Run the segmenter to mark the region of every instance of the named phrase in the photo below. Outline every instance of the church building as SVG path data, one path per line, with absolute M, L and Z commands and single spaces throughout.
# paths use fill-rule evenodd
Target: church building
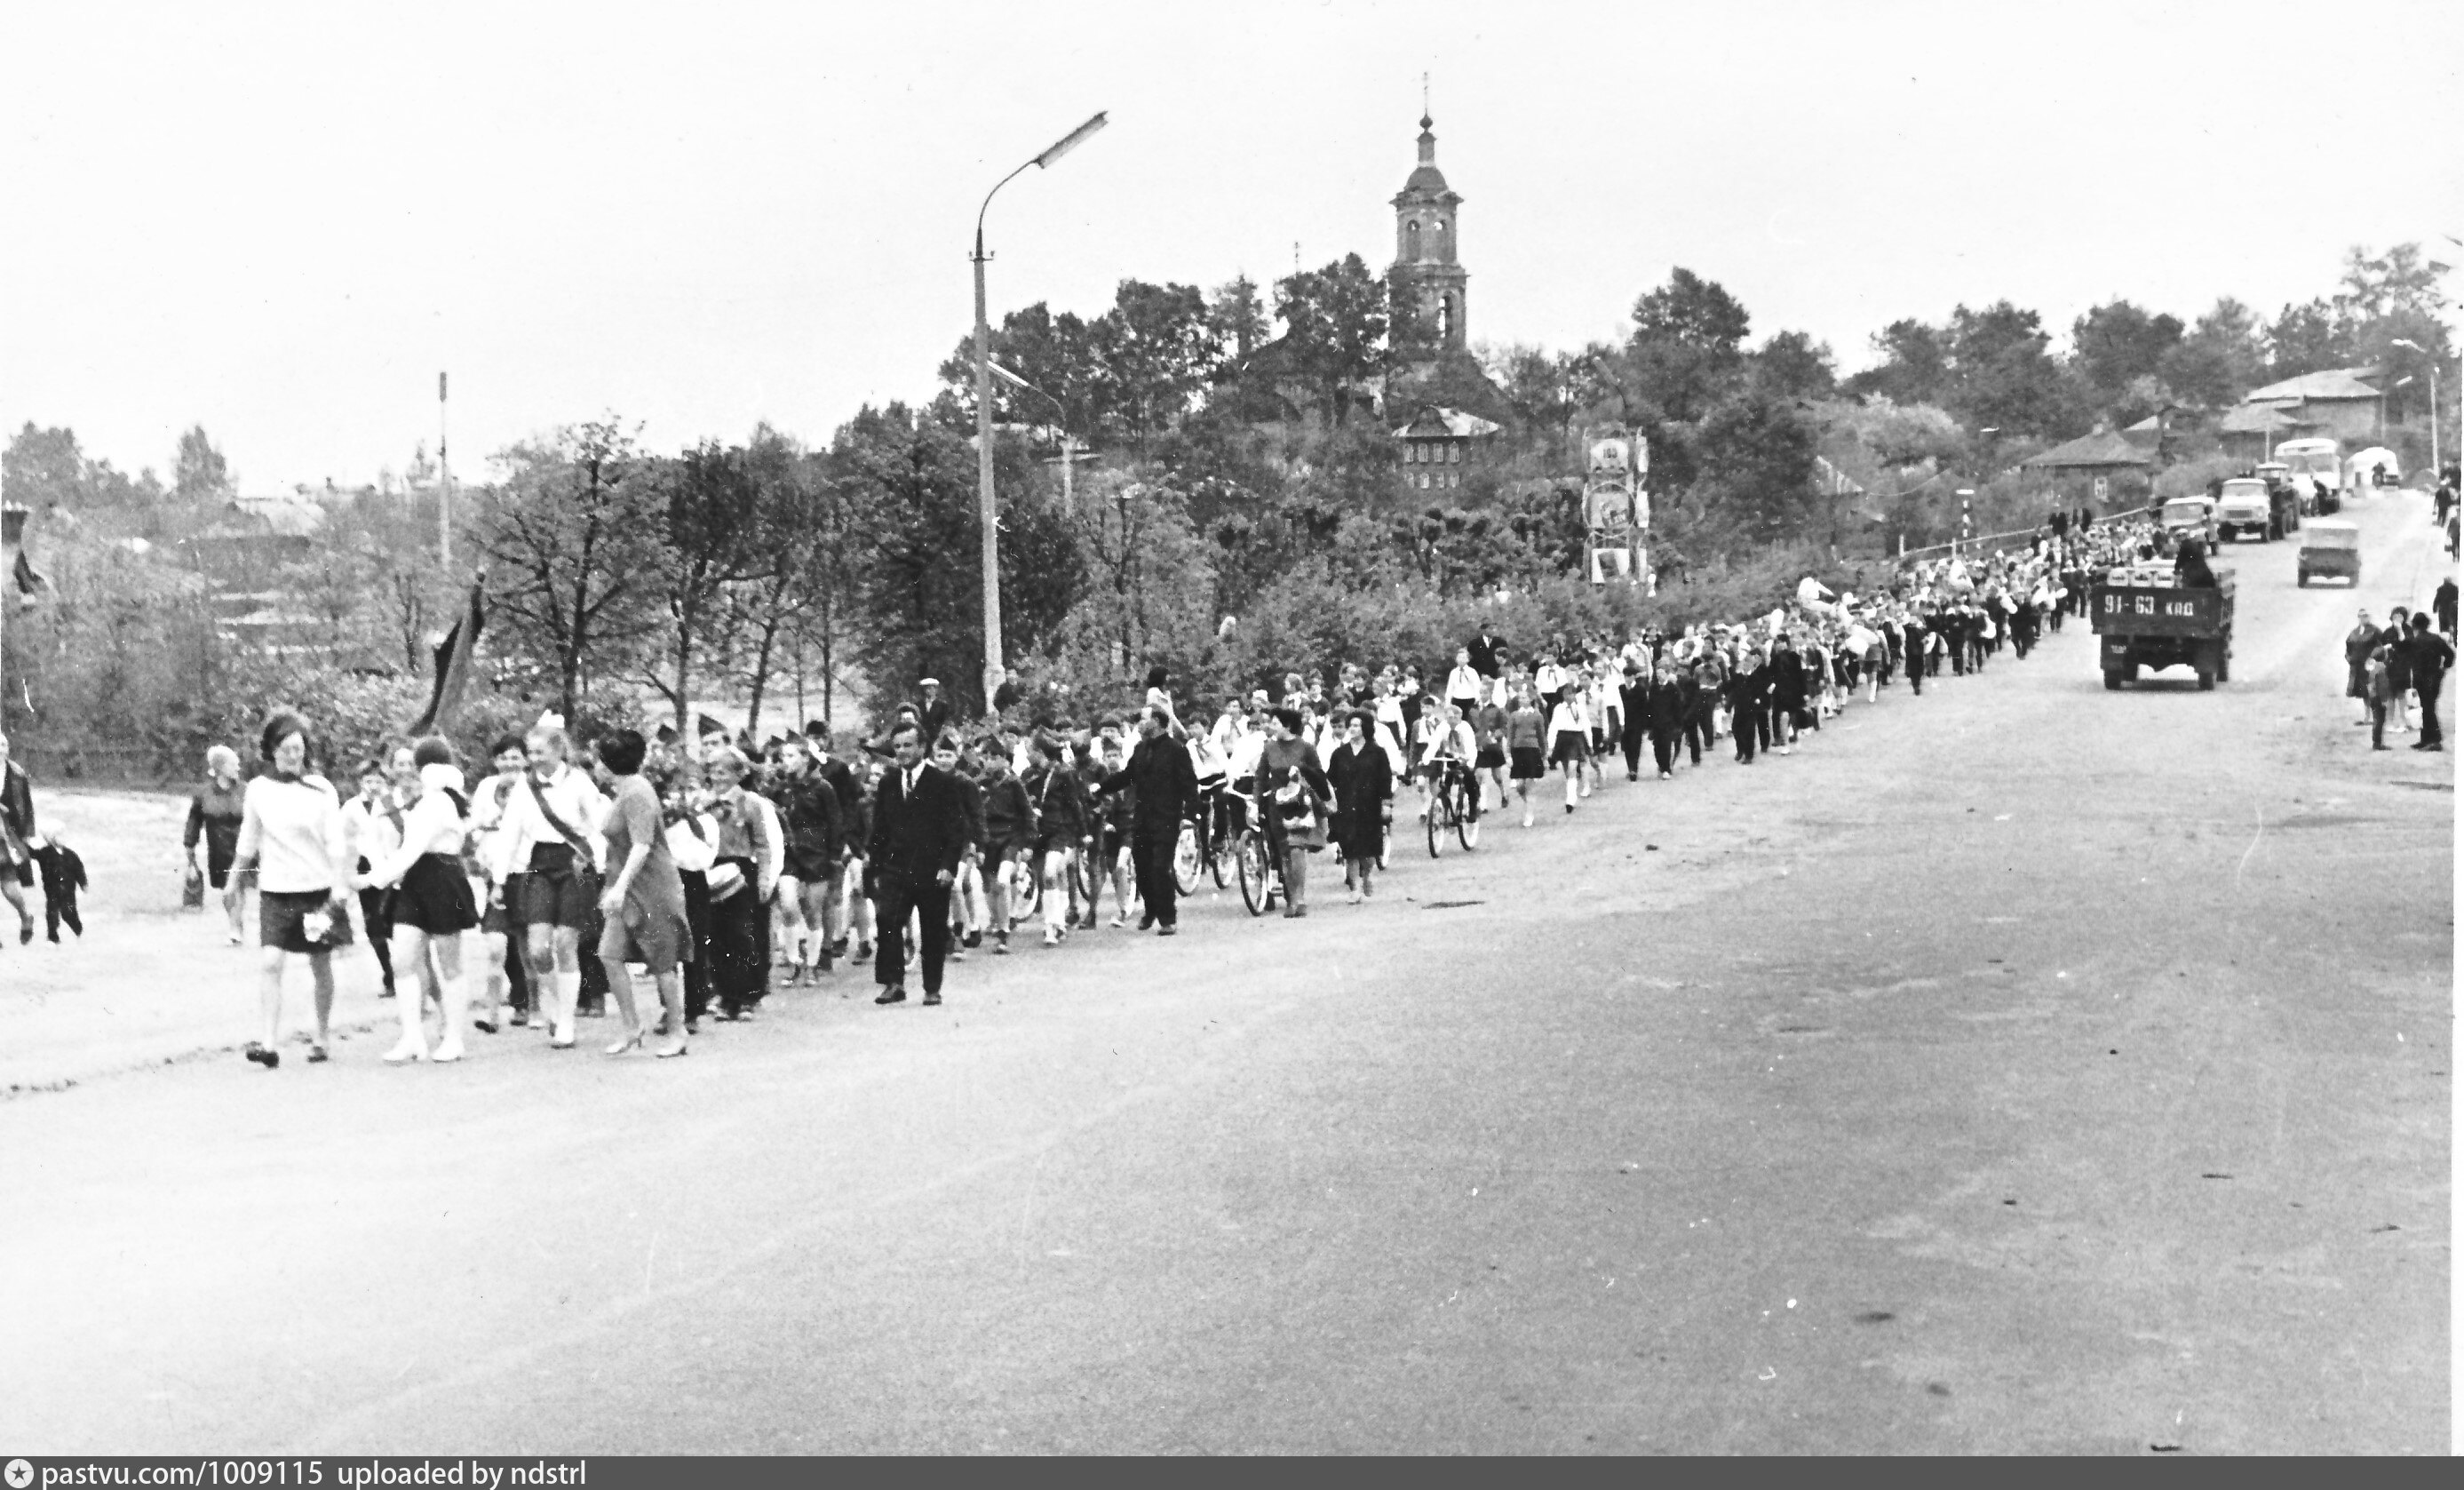
M 1397 213 L 1396 273 L 1416 292 L 1415 304 L 1420 328 L 1431 344 L 1446 351 L 1462 351 L 1468 345 L 1464 321 L 1467 274 L 1459 261 L 1457 215 L 1462 197 L 1450 189 L 1436 163 L 1433 120 L 1424 113 L 1419 122 L 1418 165 L 1392 202 Z

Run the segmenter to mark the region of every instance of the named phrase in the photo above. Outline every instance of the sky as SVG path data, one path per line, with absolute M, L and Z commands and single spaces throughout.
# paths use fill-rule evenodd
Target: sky
M 987 218 L 992 317 L 1038 300 L 1093 316 L 1122 278 L 1212 285 L 1356 254 L 1380 269 L 1393 254 L 1392 197 L 1412 167 L 1425 73 L 1442 168 L 1458 192 L 1472 340 L 1568 347 L 1622 334 L 1633 300 L 1680 264 L 1725 284 L 1752 313 L 1754 338 L 1802 328 L 1855 369 L 1884 323 L 2009 297 L 2061 334 L 2084 308 L 2119 296 L 2189 320 L 2227 294 L 2265 311 L 2332 291 L 2347 248 L 2415 241 L 2463 262 L 2464 4 L 1507 4 L 1491 3 L 933 4 L 59 5 L 0 0 L 11 77 L 0 99 L 0 426 L 68 425 L 93 456 L 167 475 L 178 432 L 202 423 L 250 493 L 371 480 L 438 436 L 437 372 L 451 372 L 451 448 L 457 474 L 516 440 L 614 411 L 663 450 L 771 425 L 816 444 L 866 402 L 926 399 L 973 318 L 968 251 L 976 209 L 994 182 L 1100 109 L 1110 126 L 1064 160 L 1003 187 Z

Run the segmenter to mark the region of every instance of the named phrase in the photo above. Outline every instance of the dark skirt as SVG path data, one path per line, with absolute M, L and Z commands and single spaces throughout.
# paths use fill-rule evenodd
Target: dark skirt
M 1534 746 L 1515 746 L 1512 751 L 1511 777 L 1516 780 L 1537 780 L 1546 775 L 1546 765 L 1541 750 Z
M 353 934 L 348 917 L 340 910 L 325 892 L 286 892 L 259 891 L 259 945 L 299 954 L 323 954 L 352 944 Z M 321 913 L 328 921 L 322 938 L 314 941 L 307 935 L 307 920 Z
M 389 909 L 393 924 L 412 927 L 431 936 L 454 936 L 479 925 L 479 918 L 470 882 L 457 856 L 428 853 L 420 856 L 405 874 Z
M 729 1009 L 756 1002 L 766 992 L 768 967 L 767 919 L 757 896 L 758 876 L 751 859 L 732 856 L 717 862 L 735 864 L 743 875 L 743 884 L 731 895 L 711 901 L 709 911 L 712 992 Z

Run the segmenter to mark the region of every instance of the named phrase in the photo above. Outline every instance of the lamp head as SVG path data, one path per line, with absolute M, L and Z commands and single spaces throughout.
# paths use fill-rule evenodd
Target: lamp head
M 1108 122 L 1108 111 L 1100 111 L 1034 159 L 1034 164 L 1039 167 L 1047 167 L 1079 145 L 1105 126 Z

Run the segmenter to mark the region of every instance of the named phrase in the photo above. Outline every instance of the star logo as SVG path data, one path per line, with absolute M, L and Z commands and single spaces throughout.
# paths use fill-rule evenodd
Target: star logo
M 33 1466 L 26 1459 L 18 1457 L 10 1459 L 5 1468 L 5 1481 L 10 1490 L 24 1490 L 33 1483 L 34 1477 Z

